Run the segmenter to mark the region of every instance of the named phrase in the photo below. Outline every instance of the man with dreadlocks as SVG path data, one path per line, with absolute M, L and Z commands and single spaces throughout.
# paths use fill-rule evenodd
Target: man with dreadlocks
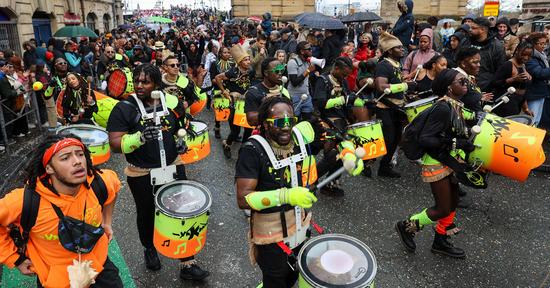
M 95 94 L 88 84 L 88 83 L 79 73 L 70 72 L 67 76 L 67 85 L 63 91 L 63 98 L 56 101 L 61 102 L 62 110 L 62 116 L 68 124 L 87 124 L 94 125 L 92 119 L 93 113 L 99 111 L 96 102 Z
M 308 188 L 317 180 L 317 170 L 314 157 L 308 153 L 308 147 L 315 139 L 315 132 L 309 122 L 296 123 L 297 119 L 294 115 L 292 102 L 288 97 L 265 97 L 258 111 L 258 123 L 260 127 L 260 135 L 253 135 L 240 149 L 235 172 L 238 205 L 240 209 L 251 209 L 250 232 L 250 255 L 252 263 L 257 262 L 263 274 L 263 287 L 270 288 L 293 287 L 298 277 L 297 269 L 290 266 L 295 264 L 295 258 L 307 237 L 312 214 L 303 210 L 310 207 L 318 200 Z M 346 161 L 353 161 L 355 165 L 363 162 L 355 156 L 353 143 L 345 141 L 340 146 L 341 151 L 339 156 Z M 350 174 L 356 173 L 358 169 L 351 169 Z
M 146 267 L 154 271 L 161 269 L 161 263 L 153 243 L 154 221 L 155 206 L 154 201 L 154 194 L 160 186 L 151 184 L 151 169 L 162 167 L 158 141 L 160 131 L 162 131 L 166 162 L 177 166 L 177 178 L 184 181 L 186 177 L 184 164 L 178 154 L 185 152 L 183 147 L 176 144 L 176 134 L 179 129 L 186 129 L 185 123 L 183 102 L 179 101 L 177 97 L 169 94 L 165 95 L 168 114 L 161 116 L 161 127 L 155 125 L 154 120 L 147 116 L 153 113 L 155 102 L 151 95 L 153 91 L 159 90 L 162 84 L 162 77 L 159 68 L 150 63 L 137 66 L 134 72 L 135 94 L 131 94 L 126 101 L 119 102 L 113 109 L 108 121 L 107 128 L 109 132 L 110 147 L 114 152 L 123 153 L 128 163 L 125 172 L 128 184 L 136 205 L 138 230 L 141 243 L 144 248 L 144 255 Z M 209 272 L 202 269 L 196 264 L 194 257 L 181 259 L 180 278 L 186 280 L 202 280 L 208 276 Z M 157 105 L 157 113 L 164 114 L 162 105 Z M 188 129 L 188 133 L 193 133 Z
M 69 271 L 74 261 L 90 264 L 96 274 L 94 287 L 123 287 L 117 267 L 108 259 L 108 244 L 114 235 L 111 225 L 115 201 L 121 185 L 116 173 L 110 170 L 99 170 L 93 167 L 89 152 L 79 138 L 75 136 L 51 135 L 37 148 L 26 170 L 25 187 L 14 190 L 0 200 L 0 263 L 12 268 L 17 267 L 22 274 L 31 276 L 36 275 L 38 287 L 69 287 L 72 274 Z M 80 236 L 82 226 L 93 241 L 85 241 Z M 101 181 L 103 189 L 95 189 L 94 181 Z M 69 228 L 67 222 L 79 226 L 78 231 Z
M 65 88 L 66 82 L 66 78 L 68 71 L 68 64 L 66 60 L 61 57 L 57 57 L 54 62 L 54 67 L 53 76 L 48 84 L 47 88 L 45 88 L 44 95 L 45 102 L 49 117 L 53 123 L 54 117 L 56 120 L 56 116 L 51 115 L 57 115 L 56 110 L 56 102 L 57 98 L 61 91 Z M 55 128 L 55 126 L 51 126 L 50 122 L 50 128 Z M 57 120 L 54 121 L 57 123 Z

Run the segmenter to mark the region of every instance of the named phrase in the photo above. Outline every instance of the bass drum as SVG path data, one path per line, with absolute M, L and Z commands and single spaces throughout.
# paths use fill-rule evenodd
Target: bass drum
M 201 89 L 197 86 L 195 86 L 195 93 L 199 96 L 199 100 L 193 103 L 189 108 L 189 112 L 192 116 L 196 116 L 199 113 L 206 107 L 207 101 L 207 95 L 205 92 L 201 93 Z
M 55 132 L 58 134 L 65 135 L 69 134 L 73 134 L 81 138 L 83 144 L 87 147 L 91 154 L 91 159 L 94 166 L 102 164 L 108 161 L 110 157 L 110 150 L 108 134 L 103 128 L 97 126 L 84 124 L 75 124 L 68 126 L 61 127 Z
M 409 123 L 413 121 L 413 119 L 423 111 L 432 106 L 436 101 L 438 97 L 430 97 L 424 99 L 418 100 L 410 103 L 404 106 L 405 112 L 407 116 Z
M 116 105 L 119 101 L 96 91 L 94 91 L 96 98 L 96 103 L 98 107 L 98 111 L 93 114 L 93 118 L 96 123 L 101 127 L 106 128 L 111 112 Z
M 159 188 L 155 196 L 155 217 L 153 243 L 158 252 L 167 257 L 177 259 L 186 258 L 195 255 L 200 252 L 205 245 L 210 205 L 211 207 L 212 199 L 209 190 L 203 185 L 194 181 L 180 180 L 165 185 Z
M 192 130 L 198 135 L 192 139 L 187 134 L 184 139 L 186 143 L 187 147 L 187 151 L 183 154 L 180 155 L 182 160 L 186 164 L 194 163 L 203 159 L 207 157 L 210 153 L 211 149 L 209 140 L 208 127 L 206 123 L 202 121 L 191 121 L 190 123 Z
M 233 124 L 244 128 L 254 129 L 254 127 L 250 126 L 247 121 L 245 110 L 244 105 L 245 107 L 245 97 L 239 93 L 233 92 L 231 93 L 230 93 L 233 99 L 234 103 L 234 115 Z
M 368 121 L 356 123 L 348 126 L 347 131 L 348 136 L 351 136 L 353 141 L 357 147 L 363 147 L 366 153 L 362 160 L 372 159 L 384 156 L 387 152 L 386 148 L 383 134 L 382 129 L 381 120 L 374 120 L 372 121 Z
M 377 270 L 377 263 L 373 252 L 369 247 L 357 239 L 343 234 L 326 234 L 313 238 L 306 242 L 299 252 L 298 261 L 299 274 L 298 285 L 299 288 L 321 287 L 342 288 L 355 288 L 374 287 L 374 281 Z

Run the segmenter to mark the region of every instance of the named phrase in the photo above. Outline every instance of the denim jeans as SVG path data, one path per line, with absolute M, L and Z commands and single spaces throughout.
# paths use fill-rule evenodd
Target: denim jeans
M 545 98 L 541 98 L 543 99 L 532 100 L 528 101 L 528 106 L 530 110 L 534 113 L 534 125 L 537 126 L 538 126 L 539 122 L 540 122 L 543 111 L 544 106 Z

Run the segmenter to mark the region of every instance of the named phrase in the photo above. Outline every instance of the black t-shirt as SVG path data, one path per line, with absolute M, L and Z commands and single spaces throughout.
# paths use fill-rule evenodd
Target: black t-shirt
M 482 111 L 481 102 L 482 93 L 480 88 L 475 84 L 473 82 L 469 81 L 467 85 L 467 94 L 463 95 L 460 101 L 464 103 L 464 107 L 474 112 L 478 112 Z
M 254 71 L 250 70 L 245 73 L 244 74 L 240 72 L 238 67 L 233 67 L 224 73 L 228 79 L 229 77 L 229 81 L 225 82 L 225 88 L 232 92 L 237 92 L 244 95 L 249 88 L 251 83 L 251 79 L 253 79 L 254 75 Z
M 388 79 L 388 84 L 399 84 L 403 82 L 400 68 L 394 67 L 386 58 L 377 64 L 375 72 L 375 78 L 382 77 Z M 399 99 L 403 99 L 405 93 L 395 93 L 397 94 L 391 94 L 384 97 Z M 378 91 L 377 95 L 379 96 L 383 93 Z
M 107 128 L 107 132 L 125 132 L 131 134 L 144 130 L 145 125 L 153 125 L 155 120 L 149 120 L 150 124 L 142 120 L 136 100 L 131 95 L 126 101 L 122 101 L 116 104 L 111 113 L 108 121 Z M 127 161 L 132 165 L 143 168 L 157 168 L 161 166 L 159 146 L 157 141 L 148 141 L 133 152 L 125 155 Z M 171 164 L 178 156 L 176 148 L 176 144 L 174 136 L 179 128 L 178 120 L 175 113 L 169 108 L 170 114 L 161 118 L 162 131 L 164 147 L 166 154 L 166 160 L 167 164 Z M 149 107 L 145 106 L 146 112 L 149 113 L 153 111 L 153 107 Z M 157 107 L 157 111 L 162 111 L 162 107 Z M 178 106 L 176 110 L 183 108 Z
M 166 82 L 164 77 L 161 84 L 161 90 L 165 93 L 167 93 L 177 97 L 181 100 L 187 102 L 189 106 L 200 99 L 197 94 L 196 96 L 194 82 L 188 79 L 188 85 L 184 88 L 177 86 L 176 83 L 171 84 Z M 184 77 L 186 77 L 182 75 L 177 76 L 179 77 Z
M 269 89 L 266 88 L 262 83 L 258 83 L 252 87 L 246 92 L 245 97 L 245 113 L 252 112 L 256 112 L 258 111 L 262 101 L 265 96 L 269 93 Z
M 312 99 L 316 108 L 321 113 L 322 117 L 333 118 L 337 118 L 346 119 L 346 112 L 344 106 L 327 109 L 325 109 L 326 104 L 329 99 L 348 95 L 350 92 L 347 85 L 347 81 L 342 81 L 341 85 L 342 91 L 337 94 L 333 95 L 332 93 L 334 86 L 329 78 L 329 74 L 327 73 L 320 76 L 315 83 L 315 87 Z

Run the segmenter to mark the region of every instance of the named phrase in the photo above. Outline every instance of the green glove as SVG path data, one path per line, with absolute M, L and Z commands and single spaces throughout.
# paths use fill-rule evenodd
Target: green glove
M 307 188 L 301 187 L 296 187 L 292 188 L 284 188 L 268 191 L 255 191 L 245 196 L 246 201 L 253 210 L 260 211 L 269 208 L 285 204 L 289 204 L 293 206 L 299 206 L 303 208 L 310 208 L 317 199 Z
M 356 155 L 352 153 L 346 153 L 342 159 L 344 163 L 344 168 L 345 166 L 346 170 L 350 175 L 355 176 L 359 175 L 363 170 L 364 166 L 362 159 L 358 159 Z M 354 163 L 353 167 L 349 166 L 345 163 Z
M 356 98 L 353 104 L 354 107 L 363 107 L 365 106 L 365 102 L 364 100 L 360 98 Z
M 53 94 L 55 87 L 51 85 L 45 90 L 44 94 L 44 98 L 49 98 L 53 96 Z
M 121 149 L 124 154 L 128 154 L 131 153 L 137 149 L 144 144 L 144 143 L 141 138 L 142 135 L 140 131 L 137 132 L 132 134 L 126 134 L 122 136 L 121 143 Z
M 344 96 L 339 96 L 341 97 L 332 98 L 327 100 L 327 102 L 325 106 L 325 109 L 338 108 L 344 105 L 346 101 L 345 100 Z
M 394 94 L 407 91 L 408 87 L 409 86 L 405 83 L 400 83 L 398 84 L 390 84 L 390 89 L 392 94 Z

